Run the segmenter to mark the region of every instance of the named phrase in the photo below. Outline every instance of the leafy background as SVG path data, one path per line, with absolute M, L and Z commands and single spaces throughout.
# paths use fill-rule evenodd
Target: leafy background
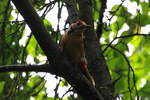
M 115 89 L 114 93 L 115 93 L 119 100 L 136 100 L 138 95 L 142 100 L 150 100 L 150 39 L 149 35 L 150 29 L 150 2 L 147 0 L 116 0 L 110 1 L 108 0 L 107 4 L 107 8 L 104 13 L 103 22 L 103 33 L 100 40 L 105 58 L 111 74 L 111 76 L 114 81 Z M 45 56 L 34 37 L 28 28 L 26 24 L 16 9 L 13 5 L 9 0 L 0 0 L 0 65 L 27 64 L 44 64 L 48 62 Z M 45 73 L 31 72 L 9 72 L 7 73 L 0 73 L 0 100 L 56 100 L 60 99 L 67 100 L 73 100 L 78 96 L 75 92 L 68 84 L 64 79 L 59 77 L 50 75 Z M 62 13 L 65 8 L 65 4 L 60 0 L 53 1 L 39 0 L 33 0 L 34 7 L 43 19 L 45 26 L 56 41 L 58 42 L 60 38 L 60 33 L 66 27 L 64 21 L 68 18 L 63 18 Z M 101 7 L 102 2 L 98 0 L 93 0 L 93 17 L 96 27 L 98 19 L 101 14 L 99 10 Z M 49 13 L 54 9 L 59 10 L 53 14 L 56 16 L 55 25 L 52 17 L 51 21 Z M 48 91 L 48 88 L 54 89 L 52 91 Z M 118 3 L 113 3 L 113 1 Z M 53 93 L 53 95 L 49 95 Z

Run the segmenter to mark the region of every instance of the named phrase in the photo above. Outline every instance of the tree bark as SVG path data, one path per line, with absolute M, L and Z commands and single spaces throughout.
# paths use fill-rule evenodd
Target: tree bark
M 101 50 L 99 41 L 96 33 L 94 29 L 93 15 L 92 8 L 92 1 L 90 0 L 78 0 L 79 6 L 79 14 L 81 19 L 84 20 L 87 24 L 92 25 L 93 28 L 90 30 L 84 33 L 85 35 L 85 44 L 86 54 L 88 59 L 89 65 L 92 75 L 94 78 L 96 83 L 96 87 L 102 94 L 105 100 L 113 100 L 113 96 L 112 89 L 113 91 L 113 86 L 110 74 L 106 64 L 106 62 L 103 55 Z
M 56 73 L 54 69 L 51 65 L 47 64 L 42 64 L 44 65 L 9 65 L 5 66 L 7 65 L 3 66 L 0 66 L 0 72 L 8 72 L 12 71 L 23 72 L 35 71 L 40 72 L 49 72 L 49 70 L 52 74 Z

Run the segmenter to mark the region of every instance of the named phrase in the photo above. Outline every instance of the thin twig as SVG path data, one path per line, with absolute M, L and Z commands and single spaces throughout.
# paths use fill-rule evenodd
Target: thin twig
M 150 36 L 150 34 L 141 34 L 137 33 L 137 34 L 123 35 L 125 36 L 116 37 L 106 46 L 102 52 L 103 53 L 107 50 L 116 39 L 125 39 L 130 37 L 139 36 Z
M 71 86 L 62 96 L 60 100 L 64 100 L 63 99 L 65 95 L 73 90 Z
M 122 2 L 115 11 L 111 11 L 113 12 L 111 17 L 107 19 L 110 21 L 115 15 L 120 8 L 122 6 L 125 1 L 126 0 L 122 0 Z
M 21 64 L 25 63 L 24 62 L 25 51 L 31 39 L 32 35 L 32 34 L 31 32 L 28 38 L 28 40 L 24 48 L 23 49 L 22 53 Z
M 130 71 L 132 71 L 133 81 L 134 86 L 136 93 L 137 97 L 139 97 L 136 85 L 136 79 L 134 71 L 127 57 L 126 56 L 126 55 L 116 48 L 112 46 L 110 46 L 111 48 L 119 52 L 124 58 L 127 63 L 129 68 L 128 69 L 128 88 L 130 92 L 130 96 L 131 100 L 133 100 L 131 93 L 132 93 L 132 89 L 130 87 Z
M 58 93 L 59 86 L 61 81 L 61 79 L 59 79 L 59 81 L 56 86 L 54 90 L 55 93 L 54 100 L 57 100 L 59 98 Z

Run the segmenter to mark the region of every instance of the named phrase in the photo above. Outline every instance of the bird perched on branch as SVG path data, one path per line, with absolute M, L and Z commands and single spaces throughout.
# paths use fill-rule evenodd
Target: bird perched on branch
M 67 57 L 70 62 L 74 65 L 76 65 L 80 67 L 82 73 L 90 80 L 93 85 L 95 85 L 95 82 L 93 78 L 89 72 L 87 67 L 88 65 L 88 64 L 87 60 L 85 56 L 84 43 L 84 31 L 90 28 L 91 28 L 91 26 L 86 24 L 85 22 L 79 19 L 77 19 L 74 24 L 73 22 L 66 31 L 62 37 L 60 41 L 60 45 L 62 48 L 63 52 Z

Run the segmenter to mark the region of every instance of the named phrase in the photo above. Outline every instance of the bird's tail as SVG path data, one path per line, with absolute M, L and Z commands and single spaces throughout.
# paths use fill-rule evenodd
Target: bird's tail
M 86 67 L 85 74 L 85 75 L 89 80 L 92 84 L 94 87 L 95 85 L 95 81 L 91 74 L 89 72 L 87 68 Z

